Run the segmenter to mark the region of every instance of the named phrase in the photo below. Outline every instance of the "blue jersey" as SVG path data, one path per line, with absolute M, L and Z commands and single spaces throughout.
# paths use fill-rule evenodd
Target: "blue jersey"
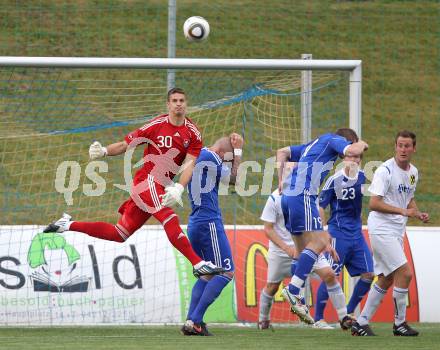
M 357 238 L 362 237 L 362 220 L 361 216 L 362 208 L 362 185 L 365 184 L 366 177 L 363 171 L 359 171 L 357 178 L 348 178 L 342 169 L 334 175 L 328 178 L 320 194 L 319 204 L 321 208 L 325 208 L 330 204 L 330 211 L 331 215 L 328 224 L 330 234 L 336 238 Z
M 221 212 L 218 200 L 218 190 L 221 178 L 228 176 L 230 172 L 229 168 L 222 164 L 222 160 L 215 152 L 211 151 L 207 148 L 203 148 L 200 153 L 196 161 L 191 180 L 188 185 L 188 190 L 189 198 L 191 203 L 192 211 L 189 218 L 189 222 L 211 221 L 217 219 L 222 219 Z
M 220 182 L 224 177 L 229 179 L 230 169 L 222 164 L 222 160 L 215 152 L 211 151 L 207 148 L 203 148 L 200 153 L 196 161 L 191 180 L 188 186 L 188 191 L 192 209 L 189 219 L 188 226 L 188 235 L 192 246 L 195 252 L 206 261 L 210 261 L 217 266 L 222 267 L 227 271 L 234 271 L 234 265 L 230 245 L 226 234 L 224 230 L 221 213 L 218 200 L 218 191 Z
M 289 161 L 292 162 L 297 162 L 297 166 L 293 170 L 291 174 L 287 179 L 289 186 L 287 189 L 283 189 L 283 194 L 292 195 L 296 196 L 306 192 L 310 195 L 317 195 L 320 186 L 329 172 L 333 167 L 334 162 L 338 157 L 338 155 L 343 155 L 345 150 L 351 143 L 341 136 L 329 133 L 320 136 L 316 139 L 307 144 L 290 146 L 291 155 Z

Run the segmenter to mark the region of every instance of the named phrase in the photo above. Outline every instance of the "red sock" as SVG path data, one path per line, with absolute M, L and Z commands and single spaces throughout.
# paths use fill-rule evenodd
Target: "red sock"
M 102 222 L 80 222 L 74 221 L 70 226 L 69 230 L 74 231 L 86 233 L 90 236 L 106 240 L 120 242 L 124 242 L 126 238 L 122 238 L 127 236 L 114 225 L 108 223 Z
M 176 214 L 171 215 L 176 215 L 171 218 L 165 219 L 165 221 L 160 221 L 165 223 L 163 226 L 165 230 L 169 240 L 174 247 L 180 252 L 190 261 L 193 266 L 202 261 L 202 260 L 194 251 L 188 239 L 180 227 L 178 218 Z

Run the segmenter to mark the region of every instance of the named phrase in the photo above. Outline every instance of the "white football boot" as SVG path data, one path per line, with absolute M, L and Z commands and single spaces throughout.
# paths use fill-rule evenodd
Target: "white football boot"
M 301 298 L 302 297 L 291 294 L 288 288 L 288 286 L 287 286 L 282 290 L 282 294 L 285 299 L 289 302 L 291 309 L 292 312 L 298 316 L 301 321 L 308 324 L 313 325 L 315 322 L 313 318 L 310 314 L 309 310 L 307 306 L 301 302 Z

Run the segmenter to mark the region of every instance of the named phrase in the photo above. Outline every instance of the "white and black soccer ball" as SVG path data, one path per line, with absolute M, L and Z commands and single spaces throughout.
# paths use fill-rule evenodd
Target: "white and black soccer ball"
M 191 42 L 200 42 L 205 40 L 208 38 L 210 31 L 210 27 L 208 21 L 202 17 L 198 16 L 189 17 L 184 23 L 183 28 L 184 34 L 187 40 Z

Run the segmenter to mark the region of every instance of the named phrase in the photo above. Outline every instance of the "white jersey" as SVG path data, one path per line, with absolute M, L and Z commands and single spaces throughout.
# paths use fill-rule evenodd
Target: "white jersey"
M 407 208 L 410 201 L 414 196 L 418 179 L 418 172 L 417 168 L 410 164 L 410 169 L 406 171 L 400 168 L 393 157 L 385 162 L 378 168 L 374 174 L 373 180 L 368 190 L 374 195 L 383 197 L 384 202 L 395 207 L 403 208 Z M 369 234 L 388 234 L 400 236 L 404 234 L 407 221 L 407 217 L 403 215 L 382 213 L 375 211 L 370 211 L 368 219 L 368 224 Z
M 273 223 L 274 225 L 274 230 L 283 241 L 288 245 L 293 246 L 294 244 L 290 233 L 285 227 L 285 223 L 283 213 L 281 207 L 281 196 L 276 189 L 268 198 L 262 213 L 260 219 L 266 222 Z M 269 240 L 269 251 L 273 251 L 275 253 L 280 256 L 288 256 L 285 252 L 274 243 Z

